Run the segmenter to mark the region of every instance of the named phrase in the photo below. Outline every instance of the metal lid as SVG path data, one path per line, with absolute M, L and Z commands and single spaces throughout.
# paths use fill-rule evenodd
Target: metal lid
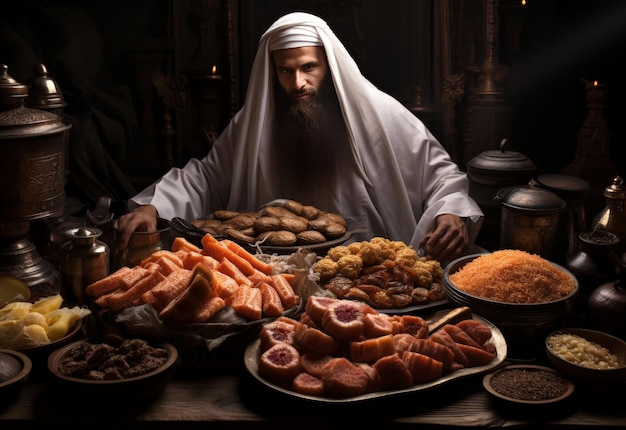
M 500 175 L 508 172 L 512 172 L 516 174 L 523 172 L 533 173 L 537 170 L 537 166 L 529 159 L 524 155 L 518 152 L 504 150 L 508 139 L 503 139 L 500 144 L 500 150 L 489 150 L 485 151 L 471 159 L 468 163 L 468 170 L 478 170 L 484 173 L 496 173 Z
M 584 179 L 572 176 L 560 174 L 544 174 L 537 176 L 536 180 L 539 185 L 554 192 L 562 198 L 567 200 L 574 199 L 582 199 L 588 192 L 590 188 L 590 183 Z
M 3 110 L 24 104 L 23 103 L 23 99 L 27 96 L 28 86 L 19 83 L 8 74 L 8 66 L 5 64 L 0 64 L 0 105 Z
M 65 231 L 65 235 L 67 239 L 74 241 L 78 244 L 87 244 L 92 243 L 99 237 L 103 234 L 102 230 L 97 228 L 89 227 L 75 227 L 77 228 L 72 228 Z
M 506 187 L 499 190 L 495 199 L 500 201 L 502 205 L 513 210 L 527 212 L 531 212 L 536 215 L 557 213 L 565 209 L 567 203 L 557 196 L 554 192 L 541 188 L 529 186 L 520 186 L 516 187 Z
M 31 108 L 46 109 L 61 108 L 67 106 L 62 91 L 55 80 L 49 76 L 48 72 L 44 64 L 35 64 L 33 67 L 33 75 L 28 82 L 28 96 L 25 101 L 25 105 Z
M 626 200 L 626 188 L 624 188 L 624 184 L 623 180 L 621 176 L 616 176 L 613 180 L 612 184 L 604 189 L 604 196 L 608 198 L 619 200 Z
M 24 106 L 24 100 L 27 96 L 28 87 L 15 81 L 8 73 L 8 68 L 5 64 L 0 64 L 0 140 L 13 139 L 28 138 L 62 132 L 71 126 L 64 124 L 59 116 L 55 114 L 44 110 L 28 108 Z

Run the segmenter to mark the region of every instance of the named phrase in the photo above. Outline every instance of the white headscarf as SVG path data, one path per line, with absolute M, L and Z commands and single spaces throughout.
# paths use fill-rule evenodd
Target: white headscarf
M 274 79 L 271 51 L 285 47 L 318 46 L 320 41 L 324 48 L 336 91 L 347 124 L 353 154 L 363 179 L 368 186 L 369 198 L 373 201 L 386 225 L 388 237 L 399 238 L 416 243 L 431 227 L 434 216 L 441 213 L 456 213 L 461 216 L 480 217 L 482 213 L 476 204 L 467 197 L 467 177 L 451 163 L 447 153 L 418 119 L 395 99 L 374 87 L 361 73 L 356 63 L 325 21 L 310 14 L 297 12 L 280 17 L 261 37 L 248 88 L 241 131 L 245 133 L 246 145 L 238 145 L 239 154 L 235 154 L 235 160 L 248 160 L 239 171 L 248 171 L 248 187 L 256 187 L 259 167 L 263 165 L 262 139 L 270 129 L 274 98 L 271 94 Z M 414 207 L 414 202 L 422 196 L 414 196 L 414 184 L 430 184 L 432 178 L 423 178 L 422 173 L 433 174 L 431 169 L 422 169 L 415 145 L 427 145 L 427 140 L 432 143 L 429 157 L 437 173 L 447 173 L 449 177 L 441 176 L 443 183 L 432 184 L 434 188 L 423 190 L 428 207 Z M 411 172 L 406 172 L 406 159 L 415 161 Z M 397 194 L 389 193 L 389 189 L 397 190 Z M 244 184 L 235 184 L 234 189 Z M 377 194 L 377 188 L 384 192 Z M 414 142 L 416 138 L 424 142 Z M 247 180 L 241 177 L 234 180 Z M 421 227 L 416 230 L 419 221 Z
M 167 174 L 156 189 L 147 190 L 134 200 L 140 204 L 153 203 L 163 217 L 180 216 L 189 219 L 204 216 L 217 209 L 251 210 L 275 198 L 285 197 L 270 153 L 264 148 L 270 143 L 274 106 L 275 75 L 271 50 L 308 46 L 323 46 L 337 95 L 347 127 L 354 163 L 348 163 L 355 171 L 345 174 L 331 207 L 321 209 L 359 217 L 371 227 L 372 233 L 417 246 L 421 237 L 431 229 L 435 215 L 449 213 L 470 218 L 479 228 L 483 213 L 469 196 L 467 176 L 453 163 L 445 150 L 420 121 L 398 101 L 378 89 L 362 75 L 357 65 L 341 42 L 323 20 L 310 14 L 298 12 L 286 15 L 279 19 L 262 35 L 252 69 L 244 105 L 214 144 L 213 148 L 202 161 L 191 160 L 186 167 Z M 180 194 L 182 183 L 189 194 L 183 203 Z M 478 230 L 470 227 L 470 240 L 473 241 Z

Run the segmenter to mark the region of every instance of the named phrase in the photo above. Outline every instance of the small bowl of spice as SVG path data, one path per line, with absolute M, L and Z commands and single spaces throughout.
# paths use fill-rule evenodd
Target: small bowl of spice
M 483 386 L 493 396 L 506 402 L 527 405 L 541 405 L 557 403 L 566 399 L 573 393 L 575 388 L 574 384 L 554 369 L 546 366 L 521 364 L 505 366 L 483 377 Z
M 555 331 L 547 336 L 545 343 L 546 354 L 553 366 L 561 372 L 575 379 L 588 382 L 601 383 L 626 381 L 626 342 L 614 336 L 600 331 L 580 328 L 566 328 Z

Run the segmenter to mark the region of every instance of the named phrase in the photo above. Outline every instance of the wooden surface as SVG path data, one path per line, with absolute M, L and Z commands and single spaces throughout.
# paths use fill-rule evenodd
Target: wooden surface
M 0 428 L 38 429 L 49 428 L 49 424 L 70 424 L 74 429 L 78 423 L 87 423 L 90 429 L 113 429 L 121 423 L 131 421 L 134 429 L 153 428 L 260 429 L 264 428 L 281 429 L 322 429 L 329 427 L 360 428 L 378 426 L 385 429 L 413 427 L 417 424 L 446 427 L 531 426 L 554 424 L 561 428 L 589 426 L 597 427 L 626 426 L 626 409 L 624 405 L 624 385 L 591 387 L 578 384 L 574 396 L 564 404 L 547 408 L 514 408 L 495 402 L 483 388 L 481 375 L 472 376 L 423 392 L 352 404 L 320 404 L 289 397 L 258 382 L 243 368 L 190 372 L 181 367 L 175 377 L 156 398 L 135 404 L 115 404 L 115 400 L 94 404 L 83 398 L 78 398 L 55 385 L 46 372 L 40 371 L 33 375 L 16 398 L 0 404 Z

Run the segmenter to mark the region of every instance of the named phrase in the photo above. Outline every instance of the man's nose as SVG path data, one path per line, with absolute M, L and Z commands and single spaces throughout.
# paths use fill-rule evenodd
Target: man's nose
M 294 82 L 293 82 L 295 89 L 299 90 L 300 89 L 305 86 L 306 82 L 306 78 L 304 73 L 299 72 L 295 72 L 294 75 Z

